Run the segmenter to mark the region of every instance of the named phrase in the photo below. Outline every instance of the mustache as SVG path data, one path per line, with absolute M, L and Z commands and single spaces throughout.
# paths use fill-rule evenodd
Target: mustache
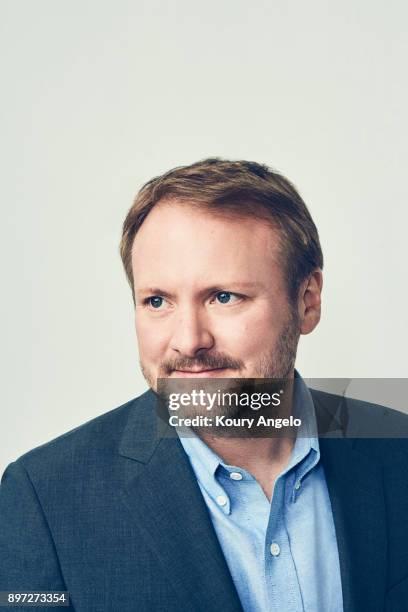
M 206 369 L 216 369 L 220 368 L 241 369 L 244 367 L 243 361 L 235 359 L 219 353 L 208 354 L 204 353 L 201 356 L 200 354 L 193 358 L 185 357 L 181 357 L 177 359 L 167 361 L 162 363 L 159 371 L 168 377 L 174 370 Z

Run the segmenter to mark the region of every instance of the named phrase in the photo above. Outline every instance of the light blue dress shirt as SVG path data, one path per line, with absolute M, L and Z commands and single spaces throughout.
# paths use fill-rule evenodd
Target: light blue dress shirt
M 258 483 L 250 473 L 238 466 L 227 465 L 198 437 L 193 434 L 188 437 L 180 435 L 181 442 L 188 456 L 207 506 L 234 583 L 245 612 L 342 612 L 343 605 L 338 550 L 331 506 L 320 455 L 313 401 L 309 389 L 296 372 L 294 398 L 294 412 L 302 421 L 288 465 L 276 480 L 271 503 L 267 498 Z

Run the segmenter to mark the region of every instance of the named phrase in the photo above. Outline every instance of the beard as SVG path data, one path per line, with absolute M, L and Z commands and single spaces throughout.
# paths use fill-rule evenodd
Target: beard
M 232 358 L 220 352 L 197 354 L 194 358 L 182 357 L 162 362 L 159 367 L 157 380 L 141 362 L 141 370 L 148 384 L 162 400 L 166 400 L 171 393 L 189 393 L 193 389 L 201 388 L 213 392 L 221 389 L 225 392 L 241 392 L 247 388 L 245 372 L 245 365 L 242 360 Z M 300 332 L 300 325 L 297 312 L 294 308 L 289 311 L 288 320 L 280 332 L 272 349 L 268 352 L 260 356 L 250 377 L 255 386 L 251 385 L 252 390 L 256 390 L 256 385 L 262 385 L 263 379 L 269 379 L 268 385 L 270 392 L 285 385 L 293 374 Z M 171 373 L 177 370 L 200 369 L 220 368 L 228 368 L 236 372 L 235 378 L 224 378 L 192 379 L 170 377 Z M 253 416 L 253 410 L 237 405 L 218 405 L 214 406 L 211 415 L 216 416 L 234 417 Z M 198 415 L 208 415 L 205 407 L 186 406 L 181 408 L 178 413 L 184 417 L 191 418 Z
M 300 335 L 300 326 L 297 313 L 291 311 L 289 319 L 279 334 L 274 348 L 268 353 L 260 357 L 259 361 L 255 370 L 254 378 L 285 379 L 291 376 L 295 363 L 298 343 Z

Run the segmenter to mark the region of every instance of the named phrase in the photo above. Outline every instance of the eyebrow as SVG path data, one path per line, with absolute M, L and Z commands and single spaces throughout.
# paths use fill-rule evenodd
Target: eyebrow
M 152 296 L 157 295 L 162 296 L 167 298 L 171 298 L 175 296 L 174 295 L 158 287 L 147 287 L 145 288 L 141 288 L 137 290 L 135 290 L 135 294 L 137 295 L 144 296 Z
M 198 293 L 203 294 L 208 294 L 220 291 L 244 291 L 250 289 L 258 289 L 263 287 L 262 283 L 249 281 L 250 282 L 227 282 L 209 286 L 203 289 Z M 170 299 L 176 296 L 172 293 L 164 290 L 157 286 L 153 287 L 142 287 L 134 292 L 139 296 L 149 296 L 158 295 Z

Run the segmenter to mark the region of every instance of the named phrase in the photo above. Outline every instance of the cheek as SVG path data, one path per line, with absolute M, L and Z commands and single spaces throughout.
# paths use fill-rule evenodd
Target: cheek
M 257 308 L 252 310 L 236 320 L 226 324 L 223 330 L 223 337 L 228 345 L 236 350 L 241 351 L 242 355 L 247 354 L 248 356 L 257 355 L 264 350 L 274 346 L 279 335 L 281 329 L 285 322 L 284 313 L 284 308 L 274 311 L 266 304 L 262 304 Z

